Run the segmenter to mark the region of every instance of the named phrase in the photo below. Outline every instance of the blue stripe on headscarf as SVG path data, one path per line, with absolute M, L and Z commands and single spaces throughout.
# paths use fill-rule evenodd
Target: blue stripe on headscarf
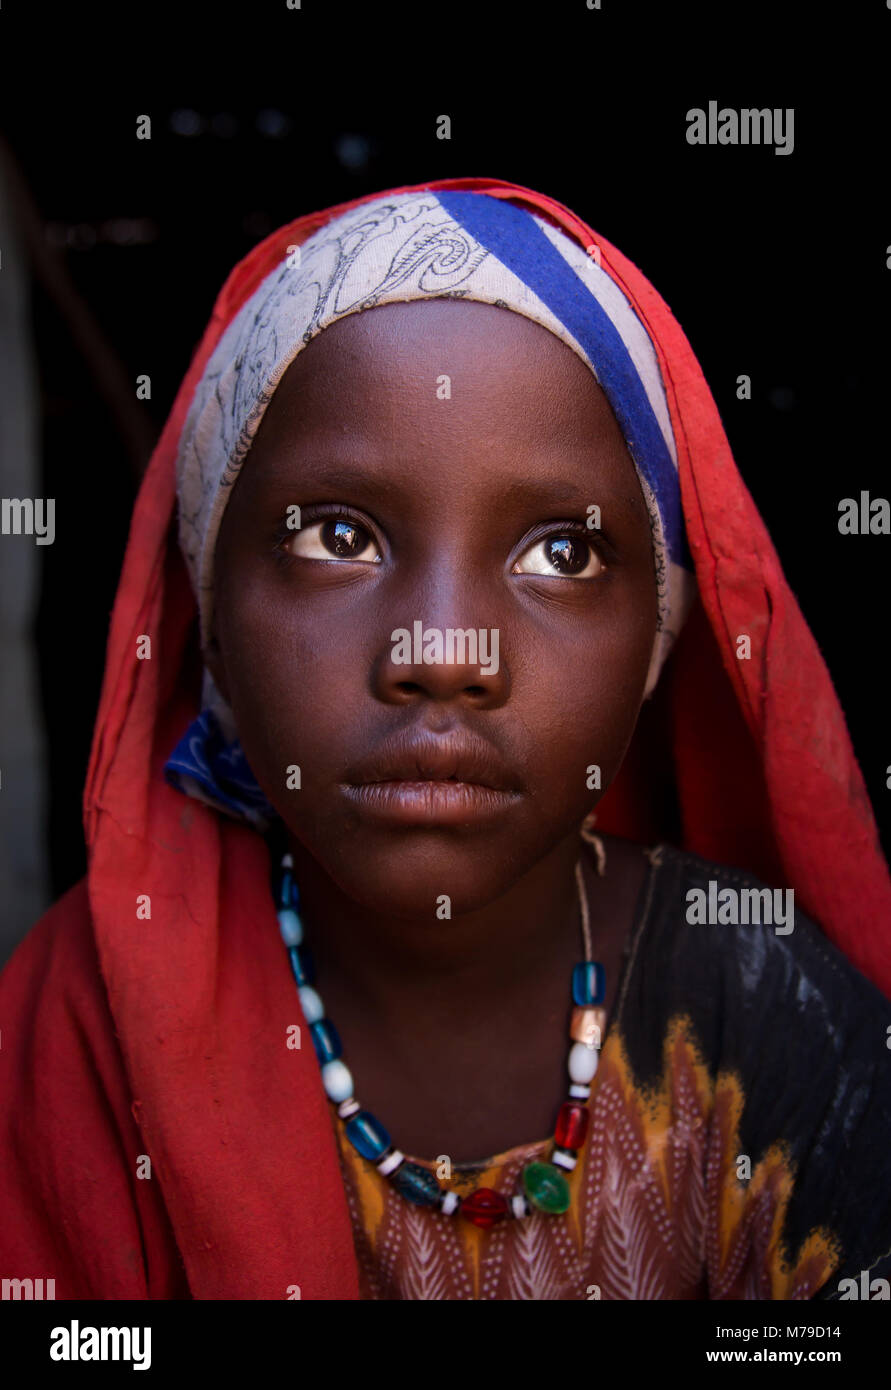
M 623 432 L 635 464 L 653 492 L 662 520 L 668 554 L 674 562 L 692 571 L 693 566 L 686 540 L 677 472 L 645 390 L 621 336 L 598 301 L 528 213 L 503 200 L 477 193 L 436 191 L 437 201 L 461 226 L 536 294 L 572 335 L 590 360 Z

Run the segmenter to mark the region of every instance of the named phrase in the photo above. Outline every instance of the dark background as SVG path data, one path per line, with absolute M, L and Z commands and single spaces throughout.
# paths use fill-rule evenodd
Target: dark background
M 886 665 L 889 536 L 840 536 L 837 504 L 848 495 L 891 496 L 886 444 L 889 367 L 888 51 L 891 13 L 884 4 L 814 15 L 812 6 L 679 7 L 609 4 L 592 13 L 583 0 L 539 8 L 318 4 L 184 5 L 178 9 L 41 7 L 29 16 L 3 2 L 5 148 L 22 183 L 15 199 L 34 266 L 32 305 L 42 398 L 43 495 L 57 498 L 57 541 L 41 550 L 43 584 L 37 628 L 49 761 L 52 892 L 55 897 L 85 872 L 80 803 L 102 674 L 107 630 L 138 480 L 228 271 L 262 236 L 300 214 L 399 184 L 470 175 L 510 179 L 559 198 L 636 263 L 667 300 L 692 343 L 716 400 L 737 462 L 833 677 L 888 851 L 890 844 Z M 795 108 L 795 152 L 783 157 L 768 147 L 690 147 L 685 112 L 712 99 L 724 107 Z M 135 378 L 151 375 L 152 400 L 136 402 Z M 135 140 L 136 117 L 152 116 L 152 140 Z M 751 375 L 753 400 L 736 400 L 736 378 Z M 436 139 L 437 116 L 451 116 L 451 141 Z

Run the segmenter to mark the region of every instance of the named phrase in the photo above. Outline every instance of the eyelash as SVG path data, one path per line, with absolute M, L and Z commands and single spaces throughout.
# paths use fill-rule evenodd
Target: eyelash
M 520 554 L 524 554 L 534 546 L 551 537 L 569 535 L 581 537 L 590 545 L 606 567 L 615 561 L 612 548 L 601 532 L 589 529 L 586 522 L 575 520 L 545 524 L 541 530 L 535 531 Z M 373 529 L 363 517 L 347 505 L 321 503 L 301 513 L 302 529 L 326 518 L 335 518 L 350 521 L 367 532 L 376 545 L 381 549 Z M 289 553 L 284 547 L 295 534 L 294 528 L 288 526 L 286 519 L 282 519 L 275 533 L 273 553 L 279 562 L 286 566 L 303 558 Z
M 301 530 L 327 518 L 349 520 L 367 532 L 374 542 L 378 544 L 373 528 L 356 512 L 347 505 L 321 503 L 315 505 L 310 509 L 301 510 Z M 287 520 L 283 518 L 274 535 L 273 555 L 286 566 L 299 561 L 302 557 L 290 554 L 284 548 L 287 542 L 295 537 L 295 529 L 287 525 Z
M 571 535 L 583 538 L 599 556 L 605 564 L 612 560 L 611 547 L 601 532 L 589 529 L 586 523 L 577 520 L 545 524 L 541 530 L 535 532 L 522 553 L 545 540 L 557 536 Z

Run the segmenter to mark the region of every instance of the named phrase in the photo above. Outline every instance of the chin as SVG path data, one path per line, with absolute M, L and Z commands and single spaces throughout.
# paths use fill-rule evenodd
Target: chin
M 366 836 L 348 838 L 349 849 L 342 840 L 343 857 L 334 857 L 320 845 L 317 849 L 304 839 L 303 843 L 345 894 L 370 911 L 402 918 L 429 918 L 432 926 L 448 920 L 439 899 L 447 895 L 451 917 L 483 908 L 509 890 L 530 864 L 530 854 L 515 842 L 501 843 L 475 835 L 458 836 L 437 831 L 374 837 L 371 844 Z M 531 859 L 539 856 L 532 850 Z

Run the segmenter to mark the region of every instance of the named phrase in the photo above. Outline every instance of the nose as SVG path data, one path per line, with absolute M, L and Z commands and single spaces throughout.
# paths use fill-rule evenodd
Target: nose
M 503 705 L 509 696 L 510 680 L 504 658 L 500 628 L 442 627 L 413 618 L 405 627 L 390 629 L 375 666 L 373 681 L 375 693 L 383 702 L 400 704 L 430 700 L 446 703 L 461 703 L 480 709 L 492 709 Z

